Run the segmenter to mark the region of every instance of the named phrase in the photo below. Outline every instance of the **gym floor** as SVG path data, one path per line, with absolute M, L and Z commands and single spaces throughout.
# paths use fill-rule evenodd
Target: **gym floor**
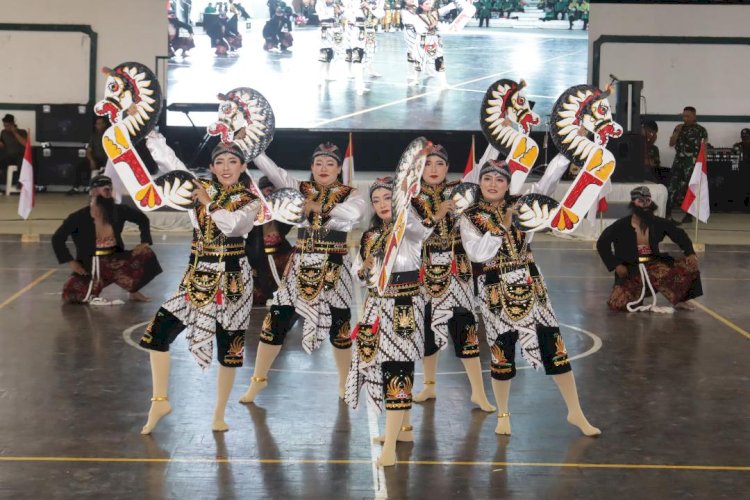
M 227 412 L 228 433 L 213 433 L 210 426 L 215 394 L 216 363 L 203 373 L 188 352 L 184 337 L 173 344 L 170 398 L 174 409 L 149 437 L 138 434 L 146 419 L 152 389 L 148 355 L 134 346 L 162 300 L 172 293 L 187 264 L 189 236 L 157 233 L 154 247 L 165 271 L 143 290 L 153 301 L 106 307 L 61 305 L 60 292 L 68 270 L 56 264 L 47 235 L 38 243 L 21 243 L 18 235 L 0 235 L 0 498 L 103 498 L 434 498 L 439 495 L 460 498 L 740 498 L 746 494 L 750 478 L 747 438 L 750 434 L 747 359 L 750 354 L 750 313 L 743 307 L 750 280 L 747 246 L 710 246 L 700 259 L 705 293 L 694 311 L 667 315 L 611 313 L 605 306 L 612 281 L 588 243 L 553 240 L 538 241 L 534 253 L 547 281 L 573 363 L 582 405 L 590 421 L 604 431 L 600 438 L 586 438 L 565 421 L 565 407 L 552 379 L 526 368 L 520 370 L 511 390 L 512 437 L 495 436 L 496 415 L 481 412 L 469 402 L 468 381 L 451 350 L 442 352 L 437 382 L 438 400 L 414 405 L 415 442 L 398 444 L 398 465 L 384 470 L 372 466 L 379 447 L 370 443 L 384 419 L 363 407 L 352 411 L 337 399 L 335 366 L 328 346 L 309 356 L 300 349 L 300 324 L 295 325 L 271 373 L 269 387 L 248 407 L 236 402 L 249 383 L 265 307 L 255 308 L 247 335 L 246 365 L 240 368 Z M 110 287 L 104 296 L 127 299 L 124 291 Z M 489 369 L 488 352 L 483 344 L 482 367 Z M 418 374 L 415 390 L 421 390 L 422 377 Z M 492 401 L 488 373 L 485 388 Z

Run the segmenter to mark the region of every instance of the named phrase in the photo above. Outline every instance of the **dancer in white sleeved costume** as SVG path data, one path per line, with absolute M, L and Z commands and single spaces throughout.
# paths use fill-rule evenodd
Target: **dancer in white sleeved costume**
M 443 54 L 443 41 L 439 31 L 439 17 L 455 9 L 456 5 L 452 2 L 436 10 L 433 9 L 433 0 L 419 0 L 419 8 L 408 2 L 401 13 L 404 26 L 404 34 L 407 45 L 407 56 L 409 67 L 407 83 L 410 87 L 419 84 L 424 75 L 429 76 L 430 71 L 437 78 L 442 89 L 448 87 L 446 75 L 446 66 Z
M 263 153 L 254 159 L 255 164 L 277 188 L 288 187 L 298 189 L 306 198 L 305 208 L 306 222 L 299 230 L 295 251 L 286 270 L 261 329 L 259 346 L 251 385 L 240 401 L 244 403 L 252 402 L 258 393 L 267 386 L 267 375 L 293 323 L 295 312 L 303 318 L 303 349 L 309 353 L 319 348 L 327 337 L 332 345 L 339 376 L 339 396 L 343 398 L 346 378 L 351 360 L 350 326 L 352 297 L 351 259 L 348 254 L 347 235 L 359 222 L 364 215 L 366 203 L 357 190 L 340 182 L 342 157 L 339 147 L 326 142 L 316 148 L 312 157 L 312 181 L 302 181 L 295 179 Z

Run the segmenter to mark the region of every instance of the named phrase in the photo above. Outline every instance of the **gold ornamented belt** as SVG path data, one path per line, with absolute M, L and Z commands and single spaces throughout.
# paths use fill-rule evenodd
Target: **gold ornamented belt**
M 264 253 L 267 254 L 274 254 L 278 252 L 279 251 L 278 247 L 265 247 L 264 249 Z
M 642 255 L 638 257 L 638 262 L 641 263 L 645 263 L 650 262 L 656 260 L 656 256 L 654 255 Z
M 191 252 L 193 255 L 218 257 L 225 256 L 239 256 L 244 255 L 245 251 L 244 242 L 238 243 L 229 243 L 221 245 L 206 244 L 200 241 L 197 242 L 193 241 L 191 248 Z
M 311 239 L 302 239 L 297 241 L 296 248 L 304 252 L 313 253 L 338 254 L 348 254 L 347 242 L 342 242 L 318 241 Z
M 111 255 L 115 253 L 117 249 L 116 247 L 108 247 L 106 248 L 97 248 L 94 255 L 97 256 L 106 256 Z
M 524 260 L 520 259 L 514 260 L 506 260 L 496 261 L 483 265 L 483 273 L 494 271 L 509 271 L 524 267 L 525 266 L 531 264 L 535 264 L 533 259 Z
M 418 271 L 408 271 L 404 272 L 398 272 L 391 275 L 390 281 L 383 293 L 382 298 L 410 297 L 418 295 L 420 291 L 419 275 Z M 369 293 L 373 296 L 377 296 L 373 289 L 369 289 Z

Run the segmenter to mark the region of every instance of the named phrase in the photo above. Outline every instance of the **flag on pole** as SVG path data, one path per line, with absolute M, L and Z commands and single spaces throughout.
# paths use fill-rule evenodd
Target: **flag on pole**
M 702 222 L 706 224 L 710 215 L 709 194 L 707 177 L 706 154 L 706 146 L 705 141 L 702 141 L 698 156 L 688 185 L 688 189 L 686 193 L 681 207 L 683 211 L 695 217 Z
M 27 133 L 26 143 L 24 156 L 19 177 L 19 182 L 22 186 L 19 199 L 18 212 L 19 216 L 24 219 L 28 218 L 35 204 L 35 189 L 33 169 L 32 164 L 31 141 L 31 134 Z
M 464 178 L 468 176 L 470 172 L 474 169 L 475 165 L 475 142 L 474 135 L 472 135 L 472 139 L 471 146 L 465 167 L 464 174 Z
M 599 194 L 597 209 L 597 213 L 603 213 L 609 210 L 609 206 L 606 197 L 612 190 L 611 184 L 609 179 L 602 188 Z
M 343 184 L 350 185 L 353 181 L 354 169 L 353 150 L 352 135 L 353 134 L 349 133 L 349 141 L 342 164 L 342 168 Z

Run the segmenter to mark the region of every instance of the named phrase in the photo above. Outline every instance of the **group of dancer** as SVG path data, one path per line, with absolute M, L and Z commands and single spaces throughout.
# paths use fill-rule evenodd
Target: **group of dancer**
M 348 73 L 355 79 L 355 90 L 359 96 L 368 91 L 364 83 L 364 75 L 374 78 L 381 76 L 373 67 L 377 46 L 377 29 L 387 13 L 384 0 L 320 0 L 316 5 L 316 12 L 320 20 L 321 44 L 319 60 L 321 64 L 321 81 L 336 80 L 332 65 L 341 60 L 348 64 Z M 403 8 L 398 13 L 403 27 L 408 68 L 407 86 L 416 86 L 426 77 L 435 76 L 443 88 L 448 86 L 445 74 L 446 66 L 443 54 L 443 42 L 440 33 L 440 17 L 458 8 L 453 2 L 438 9 L 434 9 L 434 0 L 405 0 Z
M 191 353 L 202 368 L 210 366 L 216 348 L 219 365 L 213 431 L 228 431 L 224 415 L 238 366 L 242 366 L 253 301 L 253 272 L 246 256 L 246 239 L 271 220 L 298 226 L 296 245 L 261 325 L 253 376 L 240 401 L 250 405 L 269 385 L 269 372 L 297 318 L 302 318 L 302 348 L 309 354 L 330 342 L 338 374 L 337 396 L 356 409 L 362 396 L 386 416 L 380 465 L 393 466 L 397 441 L 412 441 L 411 403 L 435 399 L 438 356 L 450 341 L 466 372 L 471 390 L 467 398 L 485 412 L 497 412 L 496 434 L 511 434 L 509 399 L 511 381 L 516 374 L 516 343 L 529 364 L 553 377 L 568 409 L 567 420 L 588 437 L 601 434 L 583 415 L 570 362 L 544 280 L 534 260 L 528 232 L 544 227 L 568 231 L 588 208 L 578 203 L 583 187 L 561 204 L 538 194 L 516 196 L 538 151 L 527 130 L 538 121 L 521 92 L 525 83 L 502 79 L 490 86 L 482 105 L 481 124 L 492 146 L 462 183 L 446 181 L 450 165 L 447 149 L 421 138 L 412 142 L 401 157 L 394 176 L 376 179 L 366 194 L 342 182 L 342 152 L 334 143 L 321 143 L 310 155 L 310 180 L 298 180 L 264 153 L 273 136 L 274 118 L 269 102 L 254 90 L 243 86 L 219 95 L 219 118 L 207 131 L 222 138 L 210 156 L 211 179 L 195 179 L 153 127 L 161 105 L 156 76 L 138 63 L 125 63 L 107 72 L 107 92 L 95 111 L 110 116 L 113 124 L 104 134 L 103 145 L 134 201 L 145 211 L 166 206 L 188 211 L 193 228 L 189 265 L 174 294 L 162 304 L 139 342 L 149 352 L 152 375 L 152 403 L 142 433 L 149 434 L 171 410 L 169 399 L 170 344 L 185 331 Z M 560 109 L 571 112 L 570 98 L 580 102 L 582 117 L 606 105 L 606 92 L 578 85 L 560 96 Z M 615 166 L 601 145 L 586 150 L 599 158 L 571 157 L 588 165 L 583 174 L 586 187 L 604 183 Z M 476 309 L 481 312 L 491 360 L 490 372 L 496 407 L 485 397 Z M 163 175 L 153 181 L 132 145 L 143 139 Z M 347 235 L 361 224 L 369 205 L 375 215 L 353 258 Z M 267 198 L 246 171 L 251 160 L 278 190 Z M 352 329 L 355 286 L 367 287 L 366 299 Z M 421 360 L 424 367 L 423 389 L 413 396 L 415 363 Z M 582 121 L 572 148 L 586 139 L 584 125 L 600 131 L 598 124 Z M 134 104 L 125 90 L 137 89 L 140 100 Z M 607 113 L 598 119 L 606 123 L 611 117 Z
M 356 409 L 363 388 L 370 402 L 387 411 L 381 465 L 395 464 L 395 442 L 413 440 L 410 412 L 412 402 L 434 398 L 439 351 L 452 339 L 456 356 L 463 361 L 471 387 L 470 400 L 489 413 L 497 410 L 485 397 L 479 358 L 480 347 L 474 303 L 480 305 L 491 355 L 492 386 L 498 410 L 497 434 L 510 434 L 509 390 L 516 372 L 515 345 L 520 340 L 524 358 L 554 378 L 568 407 L 568 420 L 589 437 L 600 433 L 583 416 L 565 346 L 543 281 L 524 234 L 510 224 L 512 202 L 507 192 L 511 174 L 505 161 L 487 160 L 479 173 L 481 195 L 475 205 L 457 218 L 451 193 L 457 182 L 445 182 L 449 166 L 446 150 L 437 144 L 428 151 L 419 195 L 411 201 L 405 234 L 384 294 L 370 286 L 359 323 L 351 329 L 354 283 L 367 284 L 394 224 L 391 203 L 394 187 L 393 178 L 380 178 L 369 188 L 369 201 L 375 214 L 371 227 L 364 232 L 356 259 L 351 259 L 346 235 L 362 221 L 368 201 L 358 190 L 341 183 L 342 155 L 338 147 L 327 142 L 314 150 L 311 161 L 311 180 L 300 182 L 262 153 L 253 161 L 275 186 L 298 189 L 305 197 L 305 222 L 297 237 L 296 248 L 262 325 L 253 376 L 241 403 L 252 403 L 269 384 L 268 373 L 298 315 L 302 318 L 302 346 L 308 354 L 322 346 L 326 337 L 332 346 L 338 373 L 338 395 Z M 224 413 L 237 368 L 242 365 L 252 300 L 252 276 L 244 251 L 244 238 L 252 229 L 261 203 L 243 180 L 248 166 L 236 145 L 221 143 L 212 152 L 212 180 L 199 183 L 192 194 L 197 206 L 190 212 L 194 230 L 189 266 L 175 294 L 162 305 L 139 343 L 150 351 L 153 382 L 152 406 L 143 433 L 150 433 L 171 408 L 168 399 L 169 345 L 186 329 L 191 351 L 202 368 L 210 365 L 215 338 L 219 363 L 218 392 L 212 430 L 227 431 Z M 425 375 L 423 391 L 412 398 L 415 362 L 423 359 Z M 479 264 L 478 293 L 475 297 L 471 262 Z

